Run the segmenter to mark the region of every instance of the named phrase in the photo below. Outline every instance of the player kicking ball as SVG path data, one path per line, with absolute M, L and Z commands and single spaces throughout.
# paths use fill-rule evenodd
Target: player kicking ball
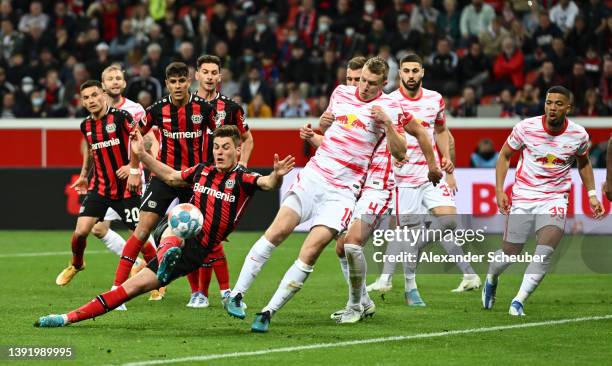
M 247 173 L 237 167 L 241 141 L 238 129 L 234 126 L 223 126 L 214 131 L 214 164 L 202 163 L 181 171 L 175 170 L 157 160 L 144 150 L 142 137 L 137 130 L 132 135 L 132 151 L 160 180 L 173 187 L 191 187 L 193 194 L 191 201 L 204 214 L 204 224 L 201 231 L 195 238 L 183 240 L 179 238 L 167 227 L 163 232 L 157 258 L 150 261 L 147 267 L 115 289 L 101 294 L 83 306 L 66 314 L 42 316 L 34 325 L 38 327 L 59 327 L 96 317 L 112 310 L 118 306 L 139 295 L 168 284 L 177 278 L 188 274 L 199 268 L 207 255 L 233 231 L 246 205 L 257 189 L 268 190 L 277 189 L 282 181 L 282 177 L 292 170 L 296 160 L 290 155 L 281 160 L 275 154 L 273 171 L 268 177 Z
M 535 226 L 537 243 L 534 254 L 539 260 L 532 261 L 527 267 L 519 291 L 510 304 L 509 314 L 515 316 L 525 316 L 524 305 L 529 296 L 534 292 L 550 268 L 552 257 L 563 236 L 568 204 L 568 196 L 571 186 L 570 168 L 576 161 L 580 176 L 588 192 L 589 202 L 594 218 L 598 219 L 603 216 L 603 208 L 596 195 L 593 171 L 588 155 L 589 137 L 584 128 L 565 118 L 571 107 L 570 103 L 571 97 L 570 91 L 561 86 L 553 86 L 547 92 L 545 103 L 545 115 L 524 119 L 516 125 L 501 150 L 496 167 L 496 196 L 499 209 L 502 214 L 509 215 L 501 249 L 495 253 L 495 261 L 490 263 L 482 295 L 483 309 L 492 309 L 496 299 L 496 292 L 499 277 L 512 262 L 510 256 L 520 254 L 533 226 Z M 512 191 L 512 204 L 503 190 L 511 156 L 518 151 L 522 153 L 516 172 L 516 179 Z

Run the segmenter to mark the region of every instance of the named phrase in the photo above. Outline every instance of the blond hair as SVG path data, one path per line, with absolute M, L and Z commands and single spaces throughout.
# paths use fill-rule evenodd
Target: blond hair
M 106 74 L 113 71 L 117 71 L 121 72 L 122 76 L 124 79 L 125 81 L 125 76 L 122 68 L 120 64 L 116 63 L 114 63 L 109 66 L 105 68 L 102 72 L 101 76 L 101 80 L 103 81 Z
M 382 58 L 378 56 L 376 56 L 367 60 L 364 66 L 371 72 L 374 74 L 383 76 L 383 81 L 387 80 L 389 68 L 387 61 Z

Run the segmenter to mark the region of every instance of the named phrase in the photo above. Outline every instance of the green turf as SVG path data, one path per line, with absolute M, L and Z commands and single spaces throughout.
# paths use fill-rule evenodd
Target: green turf
M 549 275 L 526 306 L 527 317 L 518 319 L 507 316 L 507 307 L 520 282 L 520 277 L 514 274 L 501 277 L 497 307 L 492 311 L 481 311 L 479 292 L 455 294 L 449 292 L 460 280 L 459 275 L 419 275 L 419 289 L 429 307 L 417 310 L 403 305 L 402 278 L 396 275 L 393 290 L 383 299 L 376 297 L 377 313 L 374 318 L 354 325 L 339 326 L 329 319 L 329 314 L 345 304 L 347 292 L 334 253 L 330 248 L 323 253 L 304 289 L 274 318 L 268 334 L 250 334 L 250 324 L 256 311 L 266 304 L 276 288 L 283 274 L 296 257 L 303 235 L 296 234 L 277 250 L 245 298 L 249 307 L 245 321 L 229 318 L 222 309 L 215 279 L 211 287 L 211 306 L 207 309 L 190 309 L 185 307 L 189 294 L 187 280 L 181 279 L 169 286 L 167 297 L 162 302 L 149 302 L 144 296 L 127 304 L 129 312 L 114 312 L 98 318 L 58 329 L 38 329 L 31 326 L 38 316 L 65 312 L 83 304 L 111 285 L 118 258 L 112 254 L 102 253 L 86 255 L 87 268 L 66 289 L 54 285 L 55 276 L 69 262 L 69 254 L 25 257 L 9 257 L 12 253 L 69 252 L 70 232 L 0 232 L 2 283 L 0 330 L 0 345 L 39 345 L 71 346 L 75 348 L 75 358 L 70 361 L 48 361 L 44 364 L 120 364 L 133 361 L 160 360 L 233 352 L 240 352 L 332 342 L 526 323 L 531 322 L 612 314 L 612 275 Z M 236 365 L 269 364 L 312 365 L 319 364 L 386 365 L 414 363 L 425 364 L 609 364 L 612 359 L 612 319 L 577 323 L 420 339 L 272 354 L 207 361 L 213 365 L 229 364 Z M 245 255 L 260 233 L 235 233 L 226 247 L 233 284 Z M 95 239 L 90 239 L 88 251 L 101 252 L 105 247 Z M 14 362 L 10 365 L 32 365 L 34 361 Z M 589 240 L 609 240 L 603 236 Z

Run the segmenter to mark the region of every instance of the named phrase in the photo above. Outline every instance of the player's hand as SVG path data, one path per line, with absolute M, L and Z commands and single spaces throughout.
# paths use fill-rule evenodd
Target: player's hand
M 394 158 L 391 160 L 393 160 L 393 164 L 396 168 L 400 168 L 404 166 L 404 165 L 408 163 L 408 157 L 406 156 L 407 157 L 403 160 L 401 160 L 401 161 Z
M 604 210 L 602 205 L 601 203 L 596 196 L 592 196 L 590 197 L 589 198 L 589 202 L 591 210 L 593 214 L 593 218 L 598 219 L 602 218 L 604 214 Z
M 604 182 L 602 189 L 603 192 L 609 201 L 612 201 L 612 185 L 609 185 L 608 182 Z
M 130 174 L 130 166 L 128 165 L 123 165 L 125 166 L 121 166 L 116 172 L 116 174 L 118 178 L 123 180 L 128 178 Z
M 442 170 L 449 174 L 453 173 L 454 169 L 454 165 L 451 160 L 446 158 L 447 157 L 442 157 L 441 160 L 441 166 Z
M 274 171 L 277 175 L 282 177 L 283 176 L 287 174 L 294 168 L 295 164 L 295 159 L 293 156 L 289 155 L 284 158 L 285 159 L 279 160 L 278 154 L 274 154 Z
M 392 125 L 392 122 L 390 118 L 384 111 L 381 106 L 373 106 L 370 111 L 371 111 L 373 117 L 376 122 L 383 123 L 386 125 Z
M 443 174 L 441 170 L 437 167 L 433 168 L 435 169 L 430 169 L 428 173 L 428 180 L 433 183 L 434 187 L 435 186 L 439 183 L 443 176 Z
M 134 129 L 130 134 L 131 143 L 130 144 L 132 152 L 133 153 L 137 156 L 139 156 L 142 154 L 146 153 L 144 146 L 143 138 L 139 130 L 138 129 Z
M 313 138 L 315 134 L 314 130 L 312 129 L 311 124 L 306 124 L 300 128 L 300 138 L 304 140 L 309 140 Z
M 331 112 L 327 111 L 320 116 L 319 121 L 319 127 L 321 130 L 325 130 L 330 127 L 335 120 L 335 116 Z
M 448 187 L 452 194 L 455 195 L 458 190 L 456 179 L 454 175 L 455 174 L 449 173 L 446 176 L 445 180 Z
M 505 192 L 497 192 L 496 197 L 497 203 L 499 210 L 499 212 L 505 215 L 509 215 L 510 209 L 509 200 Z
M 127 183 L 127 187 L 128 191 L 136 193 L 139 193 L 142 185 L 142 178 L 141 174 L 135 175 L 137 174 L 131 174 L 128 176 Z
M 87 192 L 88 181 L 86 177 L 80 176 L 79 177 L 70 187 L 70 188 L 75 189 L 76 192 L 80 195 L 85 195 Z

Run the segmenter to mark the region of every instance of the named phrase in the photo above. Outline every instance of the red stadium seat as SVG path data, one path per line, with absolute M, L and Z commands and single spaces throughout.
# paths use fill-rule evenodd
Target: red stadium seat
M 484 95 L 486 96 L 482 96 L 482 97 L 480 100 L 480 104 L 483 105 L 490 105 L 494 102 L 495 96 L 493 95 Z
M 538 77 L 538 72 L 537 70 L 533 70 L 528 73 L 527 72 L 525 83 L 533 85 L 533 84 L 536 80 Z
M 456 109 L 459 105 L 462 97 L 460 96 L 455 96 L 451 98 L 451 108 Z

